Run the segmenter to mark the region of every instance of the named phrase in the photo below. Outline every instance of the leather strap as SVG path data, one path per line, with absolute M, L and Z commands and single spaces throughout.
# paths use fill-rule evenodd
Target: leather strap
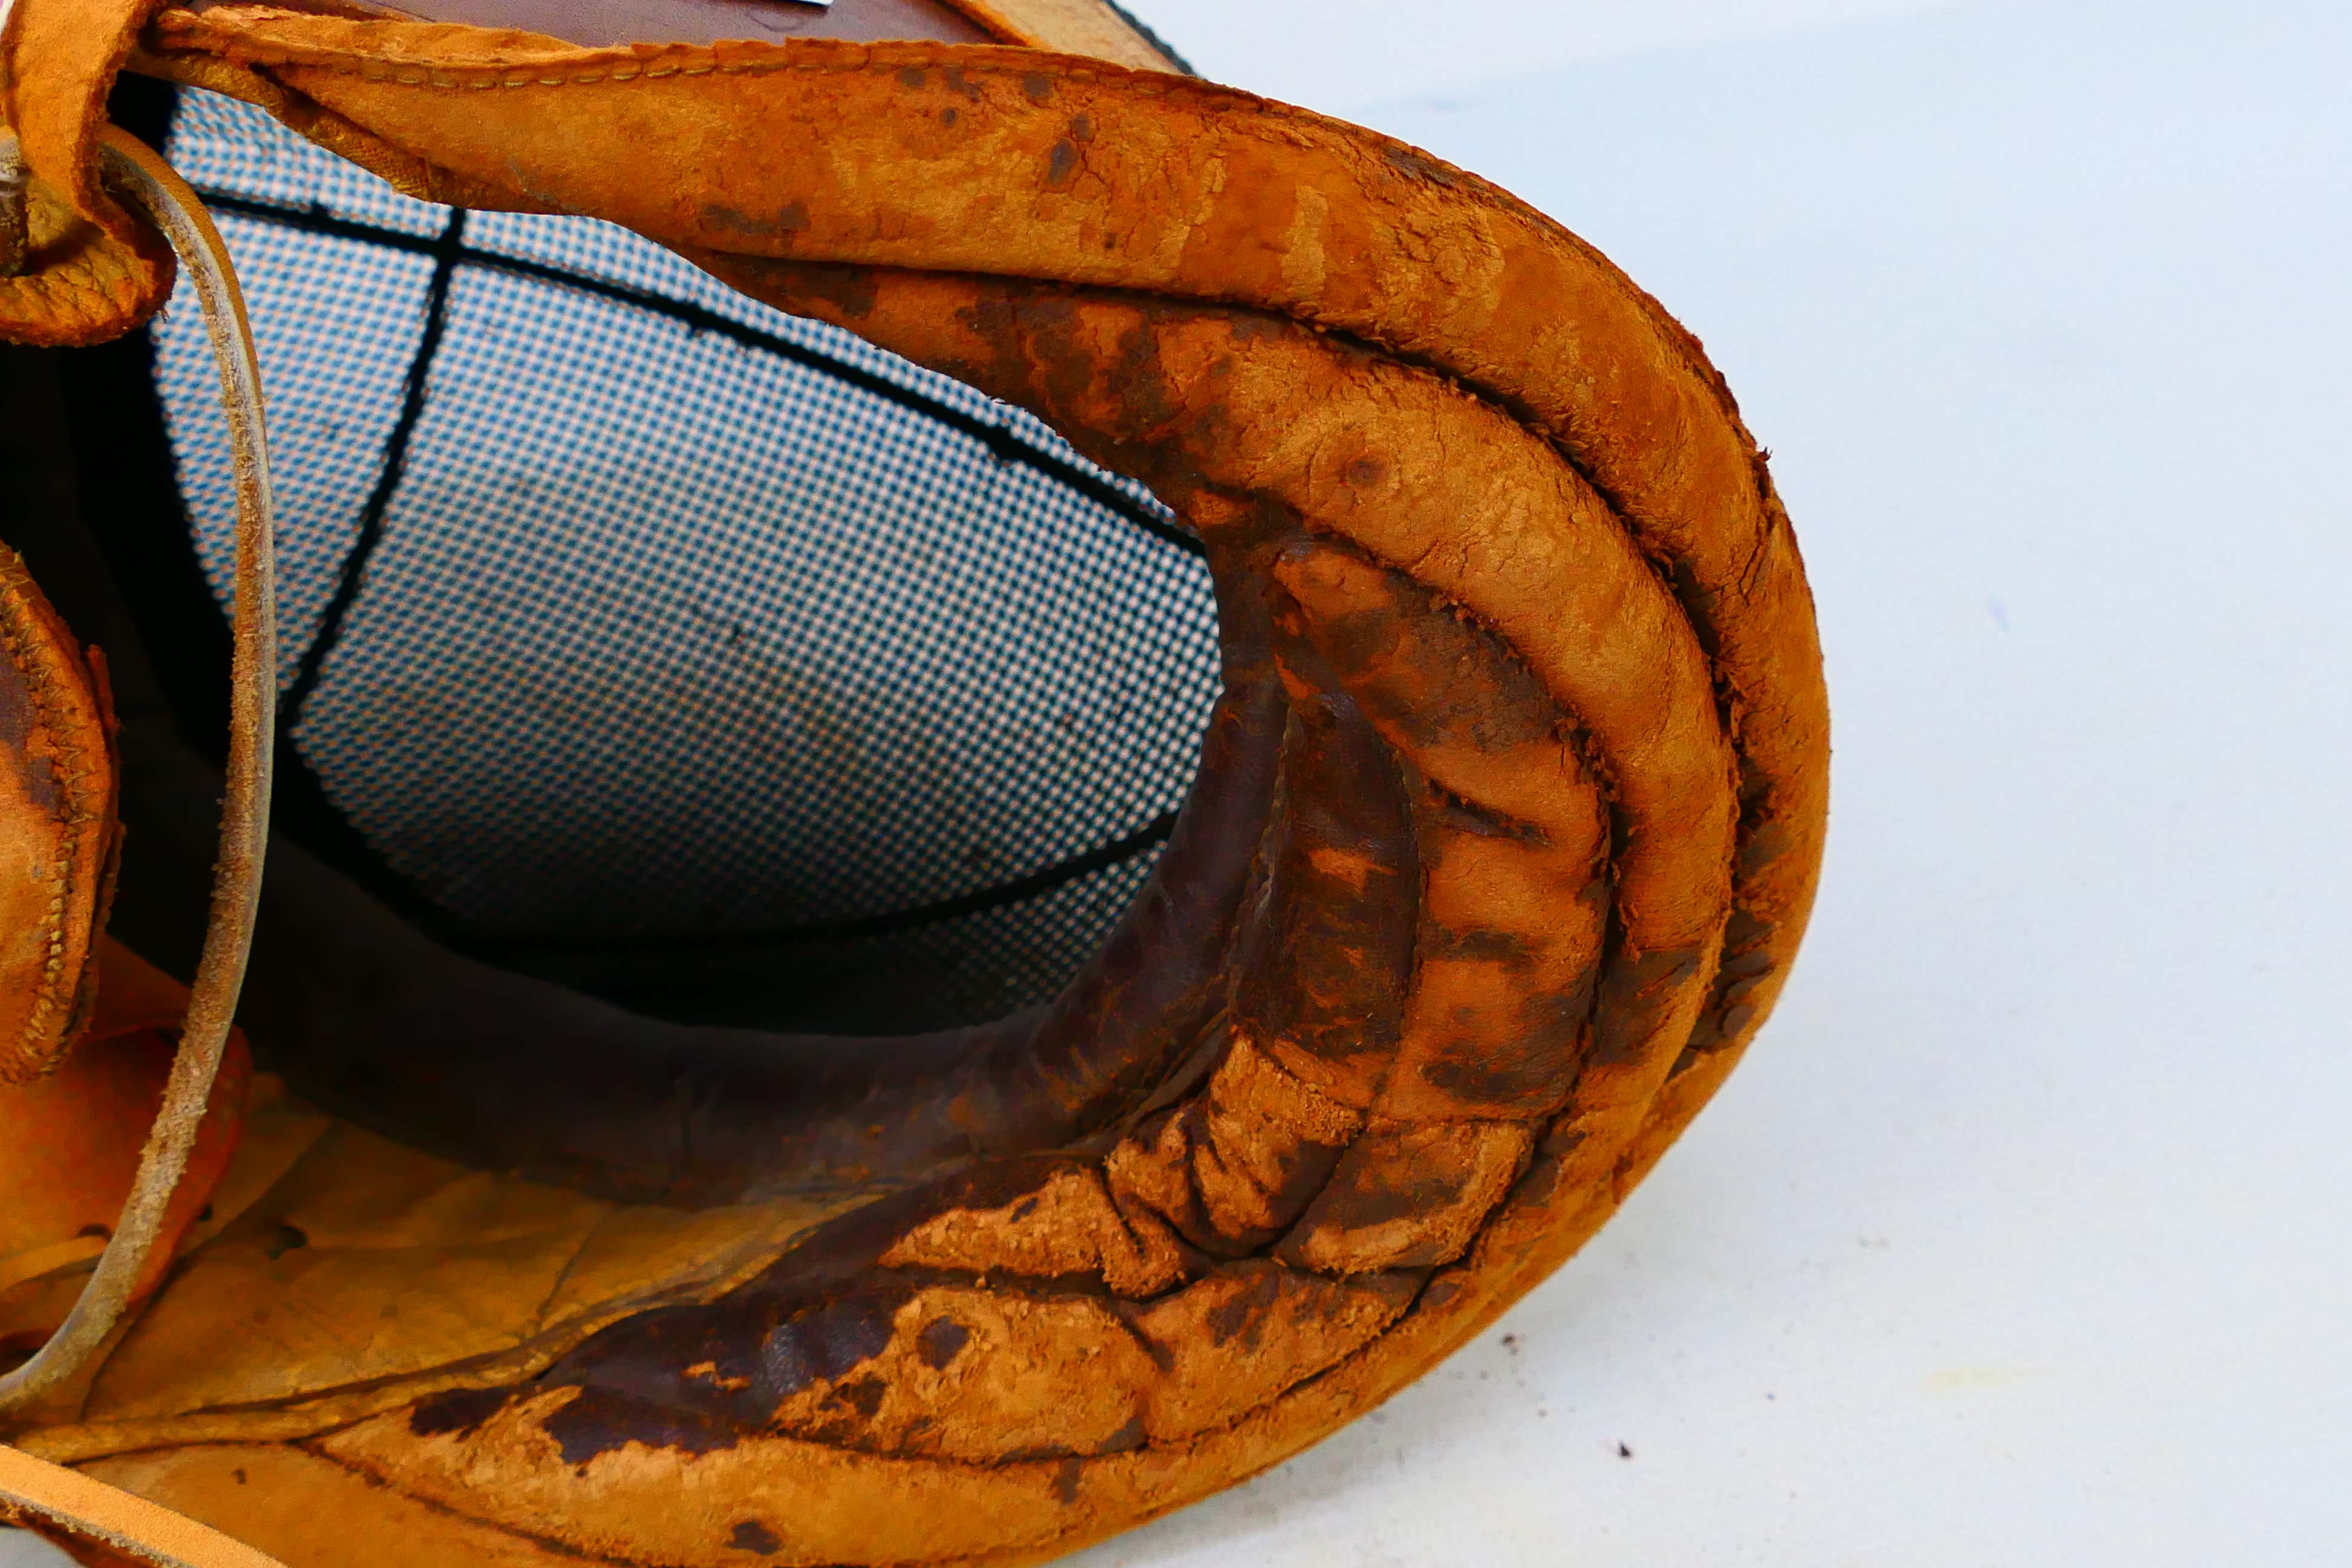
M 118 337 L 147 320 L 170 295 L 173 280 L 171 248 L 110 196 L 100 174 L 100 137 L 108 93 L 142 26 L 161 0 L 0 0 L 0 338 L 44 346 L 85 346 Z
M 26 171 L 65 196 L 74 211 L 118 240 L 134 244 L 142 236 L 135 219 L 110 198 L 100 175 L 100 130 L 106 122 L 106 95 L 131 50 L 135 35 L 163 0 L 14 0 L 0 37 L 0 79 L 5 82 L 5 121 L 18 136 Z
M 184 1516 L 66 1468 L 48 1463 L 0 1444 L 0 1520 L 30 1525 L 54 1540 L 60 1532 L 78 1544 L 93 1543 L 133 1563 L 159 1568 L 282 1568 L 278 1560 Z
M 242 300 L 222 239 L 194 196 L 157 154 L 115 127 L 103 130 L 101 159 L 109 184 L 152 220 L 180 256 L 197 291 L 217 363 L 235 464 L 238 517 L 233 626 L 232 717 L 221 839 L 209 924 L 170 1079 L 121 1216 L 89 1282 L 63 1325 L 30 1360 L 0 1380 L 0 1413 L 19 1410 L 65 1384 L 95 1355 L 123 1315 L 163 1231 L 171 1200 L 184 1173 L 225 1051 L 249 951 L 267 836 L 276 684 L 271 507 L 258 370 Z

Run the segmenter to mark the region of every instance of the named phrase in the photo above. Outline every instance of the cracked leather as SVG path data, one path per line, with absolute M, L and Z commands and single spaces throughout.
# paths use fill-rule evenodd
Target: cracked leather
M 1778 994 L 1810 910 L 1826 818 L 1827 707 L 1802 562 L 1760 456 L 1697 343 L 1591 247 L 1475 177 L 1360 128 L 1186 78 L 1036 48 L 929 41 L 583 47 L 512 32 L 218 5 L 126 22 L 133 67 L 247 100 L 416 195 L 484 207 L 596 214 L 670 247 L 755 299 L 835 324 L 1038 415 L 1096 461 L 1145 481 L 1210 548 L 1227 663 L 1199 783 L 1151 882 L 1091 965 L 1045 1010 L 965 1032 L 862 1045 L 630 1026 L 520 1005 L 488 1034 L 417 1026 L 426 1014 L 258 999 L 247 1026 L 293 1092 L 257 1078 L 247 1142 L 270 1179 L 248 1180 L 78 1399 L 11 1440 L 246 1540 L 289 1563 L 973 1564 L 1040 1562 L 1246 1478 L 1362 1413 L 1460 1344 L 1591 1236 L 1724 1078 Z M 265 958 L 255 984 L 357 996 L 330 934 Z M 125 246 L 57 132 L 32 164 L 90 228 Z M 503 1007 L 489 980 L 417 1007 Z

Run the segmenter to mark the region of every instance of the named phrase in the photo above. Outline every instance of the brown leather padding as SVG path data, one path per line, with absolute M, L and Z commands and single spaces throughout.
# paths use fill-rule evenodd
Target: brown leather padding
M 16 552 L 0 544 L 0 1093 L 54 1071 L 89 1016 L 98 979 L 90 962 L 102 923 L 117 838 L 115 764 L 102 661 L 88 657 L 29 577 Z
M 1103 1066 L 1083 1031 L 1024 1042 L 1021 1074 L 942 1075 L 930 1099 L 831 1105 L 823 1125 L 762 1142 L 756 1094 L 688 1194 L 752 1237 L 794 1168 L 824 1211 L 789 1247 L 676 1286 L 648 1244 L 631 1304 L 480 1352 L 367 1365 L 322 1339 L 265 1401 L 205 1377 L 185 1350 L 224 1310 L 300 1282 L 263 1266 L 268 1203 L 158 1298 L 79 1415 L 15 1438 L 307 1566 L 388 1563 L 426 1519 L 446 1561 L 997 1564 L 1042 1561 L 1250 1475 L 1367 1410 L 1475 1331 L 1589 1237 L 1722 1079 L 1779 992 L 1811 906 L 1826 813 L 1827 718 L 1811 605 L 1792 534 L 1728 395 L 1690 337 L 1587 246 L 1475 178 L 1362 130 L 1208 85 L 1034 51 L 929 44 L 578 49 L 524 36 L 226 9 L 165 12 L 144 37 L 140 67 L 245 98 L 420 196 L 617 220 L 780 308 L 824 319 L 1041 416 L 1097 461 L 1145 480 L 1211 548 L 1227 647 L 1227 693 L 1201 795 L 1129 929 L 1155 933 L 1098 962 L 1077 1019 L 1118 1040 L 1140 994 L 1175 975 L 1196 1027 Z M 551 1115 L 512 1095 L 514 1127 L 442 1128 L 392 1061 L 379 1087 L 420 1129 L 593 1186 L 663 1158 L 627 1086 L 546 1080 Z M 335 1132 L 288 1180 L 429 1188 L 436 1223 L 536 1206 L 550 1230 L 608 1226 L 555 1190 L 413 1164 L 395 1146 Z

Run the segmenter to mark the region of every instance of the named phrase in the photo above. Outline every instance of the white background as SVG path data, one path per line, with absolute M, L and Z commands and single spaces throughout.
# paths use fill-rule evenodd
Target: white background
M 2269 0 L 1916 6 L 1770 34 L 1768 20 L 1818 21 L 1831 5 L 1144 3 L 1208 71 L 1348 114 L 1496 179 L 1597 243 L 1705 339 L 1768 446 L 1804 545 L 1821 610 L 1837 732 L 1833 833 L 1819 914 L 1786 1001 L 1730 1085 L 1601 1237 L 1483 1340 L 1381 1412 L 1265 1479 L 1080 1558 L 1083 1568 L 1785 1565 L 1789 1568 L 2290 1568 L 2352 1563 L 2352 5 Z
M 1789 1568 L 2291 1568 L 2352 1563 L 2352 7 L 2340 0 L 2068 0 L 1927 7 L 1895 0 L 1142 0 L 1138 8 L 1208 73 L 1383 128 L 1502 183 L 1601 246 L 1705 339 L 1775 459 L 1819 596 L 1837 727 L 1835 827 L 1814 931 L 1779 1014 L 1728 1088 L 1596 1244 L 1473 1347 L 1370 1418 L 1264 1479 L 1076 1559 L 1080 1568 L 1785 1565 Z

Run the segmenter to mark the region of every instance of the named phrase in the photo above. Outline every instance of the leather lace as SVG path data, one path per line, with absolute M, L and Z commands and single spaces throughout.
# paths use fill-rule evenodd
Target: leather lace
M 0 1415 L 24 1408 L 65 1386 L 98 1355 L 121 1321 L 182 1180 L 223 1056 L 247 964 L 267 840 L 276 697 L 275 585 L 271 501 L 258 368 L 240 292 L 222 237 L 194 195 L 159 155 L 118 128 L 107 127 L 100 152 L 103 176 L 115 195 L 145 215 L 169 240 L 197 294 L 216 362 L 235 463 L 238 523 L 234 590 L 231 723 L 219 851 L 206 933 L 166 1090 L 118 1223 L 70 1313 L 41 1350 L 0 1380 Z M 0 1507 L 28 1511 L 163 1564 L 201 1568 L 261 1568 L 272 1560 L 203 1527 L 95 1481 L 0 1447 Z

